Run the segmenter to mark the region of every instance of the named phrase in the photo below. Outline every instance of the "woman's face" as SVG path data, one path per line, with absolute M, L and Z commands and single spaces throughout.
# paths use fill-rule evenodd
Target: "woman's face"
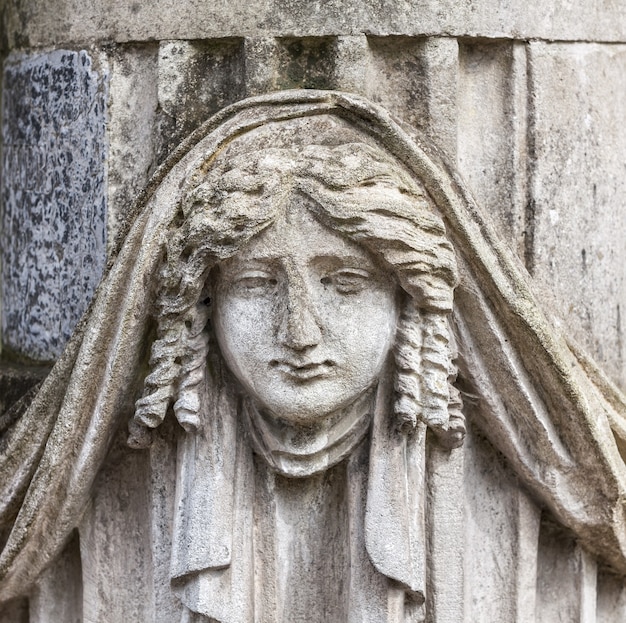
M 285 212 L 273 226 L 256 237 L 234 257 L 220 265 L 213 319 L 218 343 L 228 367 L 258 405 L 285 420 L 300 423 L 314 422 L 348 405 L 376 382 L 380 375 L 394 340 L 397 320 L 396 287 L 391 278 L 382 272 L 368 252 L 317 222 L 305 206 L 307 200 L 294 195 Z

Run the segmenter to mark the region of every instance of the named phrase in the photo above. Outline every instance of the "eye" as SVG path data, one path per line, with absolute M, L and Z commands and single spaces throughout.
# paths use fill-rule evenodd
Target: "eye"
M 263 294 L 273 292 L 276 288 L 278 281 L 273 274 L 262 271 L 247 271 L 235 277 L 232 282 L 232 286 L 239 292 L 245 294 Z
M 361 269 L 350 268 L 348 269 L 339 269 L 321 278 L 320 282 L 327 288 L 332 287 L 341 294 L 354 294 L 363 291 L 370 283 L 372 275 L 369 272 Z

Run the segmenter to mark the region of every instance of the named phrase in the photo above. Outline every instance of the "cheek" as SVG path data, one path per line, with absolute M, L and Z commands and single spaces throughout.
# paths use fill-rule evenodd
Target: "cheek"
M 229 367 L 235 372 L 253 369 L 266 353 L 273 336 L 273 312 L 272 305 L 265 302 L 256 300 L 252 301 L 226 298 L 216 304 L 214 319 L 215 333 L 220 350 Z
M 397 323 L 397 310 L 394 293 L 375 291 L 344 301 L 326 321 L 330 328 L 329 337 L 342 350 L 346 361 L 365 371 L 379 371 L 382 367 L 389 351 L 394 342 Z

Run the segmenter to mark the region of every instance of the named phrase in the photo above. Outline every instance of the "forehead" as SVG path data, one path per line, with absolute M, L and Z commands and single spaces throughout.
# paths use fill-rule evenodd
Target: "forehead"
M 225 268 L 252 262 L 278 262 L 286 260 L 309 262 L 317 258 L 337 259 L 368 266 L 374 265 L 374 258 L 367 250 L 324 225 L 317 220 L 309 208 L 311 204 L 310 200 L 302 196 L 292 194 L 278 217 L 270 227 L 256 236 L 235 255 L 224 263 Z

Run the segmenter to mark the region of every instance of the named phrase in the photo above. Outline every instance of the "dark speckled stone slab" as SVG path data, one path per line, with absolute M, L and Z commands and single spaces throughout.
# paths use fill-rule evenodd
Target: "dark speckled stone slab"
M 10 56 L 5 65 L 2 113 L 2 216 L 0 238 L 2 261 L 2 321 L 3 345 L 33 359 L 50 360 L 58 356 L 89 301 L 101 277 L 106 258 L 106 163 L 107 151 L 105 130 L 107 93 L 107 75 L 86 52 L 57 50 L 49 53 L 33 55 L 17 54 Z

